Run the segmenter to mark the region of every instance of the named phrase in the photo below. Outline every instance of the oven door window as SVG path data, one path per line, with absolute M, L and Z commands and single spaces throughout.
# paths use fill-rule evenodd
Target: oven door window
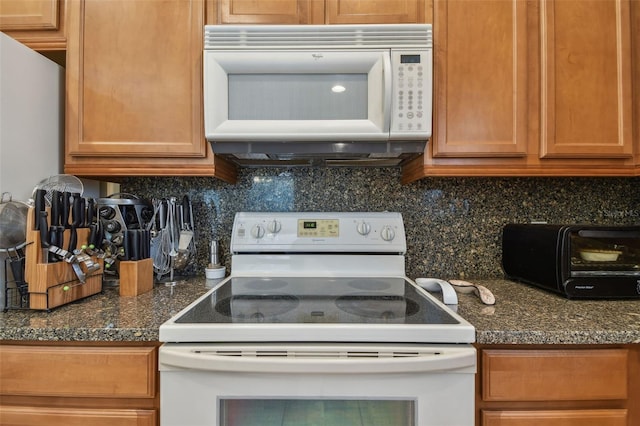
M 205 52 L 204 63 L 205 132 L 208 138 L 218 141 L 251 140 L 278 140 L 287 135 L 315 135 L 317 140 L 328 135 L 348 135 L 348 139 L 388 140 L 391 91 L 390 54 L 388 50 L 356 51 L 320 51 L 312 54 L 306 51 L 240 52 Z
M 570 233 L 571 267 L 571 277 L 620 276 L 640 277 L 640 232 L 609 230 L 581 230 Z
M 256 399 L 220 398 L 220 418 L 219 425 L 224 426 L 267 426 L 286 425 L 361 426 L 415 426 L 415 402 L 411 400 L 353 399 Z

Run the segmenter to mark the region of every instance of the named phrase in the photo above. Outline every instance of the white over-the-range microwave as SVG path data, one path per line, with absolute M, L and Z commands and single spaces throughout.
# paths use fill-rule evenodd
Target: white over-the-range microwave
M 431 24 L 382 24 L 374 25 L 205 25 L 204 74 L 204 117 L 206 138 L 211 142 L 214 153 L 224 156 L 242 165 L 278 165 L 285 161 L 291 164 L 307 165 L 319 162 L 326 165 L 397 165 L 424 152 L 425 144 L 431 135 L 432 119 L 433 46 Z

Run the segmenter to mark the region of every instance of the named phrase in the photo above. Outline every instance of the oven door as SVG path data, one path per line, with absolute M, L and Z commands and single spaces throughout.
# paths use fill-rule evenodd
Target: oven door
M 385 140 L 389 138 L 391 98 L 390 50 L 365 51 L 204 51 L 204 72 L 205 130 L 207 139 L 217 142 L 234 141 L 272 141 L 295 140 L 316 141 L 335 140 L 338 136 L 344 140 Z
M 161 383 L 161 426 L 268 426 L 272 425 L 411 426 L 470 426 L 474 424 L 474 380 L 476 368 L 476 351 L 471 345 L 428 345 L 406 344 L 383 345 L 361 344 L 266 344 L 256 345 L 238 344 L 163 344 L 159 352 Z

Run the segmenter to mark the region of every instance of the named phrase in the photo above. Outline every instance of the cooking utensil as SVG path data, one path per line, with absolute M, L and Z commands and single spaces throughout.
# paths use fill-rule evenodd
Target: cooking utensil
M 28 297 L 28 284 L 24 281 L 25 265 L 25 257 L 23 249 L 19 247 L 19 249 L 7 249 L 8 257 L 8 263 L 12 273 L 14 282 L 17 289 L 21 297 Z
M 71 193 L 67 191 L 63 191 L 61 194 L 61 207 L 62 205 L 61 211 L 60 224 L 66 228 L 70 228 L 69 220 L 71 209 Z
M 0 251 L 17 247 L 25 244 L 26 238 L 26 225 L 28 209 L 28 205 L 24 203 L 13 201 L 10 193 L 4 192 L 0 198 Z
M 484 304 L 491 305 L 495 304 L 495 298 L 491 291 L 487 288 L 481 285 L 462 280 L 449 280 L 449 281 L 455 290 L 461 293 L 467 293 L 472 292 L 476 294 Z
M 74 192 L 82 194 L 84 188 L 81 180 L 75 176 L 66 174 L 60 174 L 51 176 L 43 180 L 36 185 L 33 192 L 33 199 L 36 200 L 36 191 L 40 189 L 45 191 L 45 202 L 47 206 L 51 206 L 52 198 L 52 191 L 57 191 L 62 192 L 66 191 L 71 193 Z
M 456 293 L 452 287 L 450 283 L 444 280 L 433 278 L 417 278 L 415 281 L 418 285 L 430 292 L 442 292 L 443 303 L 447 305 L 458 305 L 458 299 Z
M 194 230 L 192 210 L 192 205 L 187 195 L 184 195 L 179 210 L 181 219 L 180 222 L 181 224 L 178 245 L 178 254 L 173 265 L 175 269 L 183 269 L 196 254 L 194 235 Z
M 48 215 L 48 211 L 39 211 L 39 223 L 40 239 L 42 254 L 41 263 L 48 263 L 49 255 L 49 236 Z
M 36 189 L 34 196 L 34 209 L 35 213 L 34 218 L 34 229 L 39 231 L 40 222 L 39 213 L 46 210 L 46 203 L 45 198 L 46 194 L 46 190 L 42 189 Z

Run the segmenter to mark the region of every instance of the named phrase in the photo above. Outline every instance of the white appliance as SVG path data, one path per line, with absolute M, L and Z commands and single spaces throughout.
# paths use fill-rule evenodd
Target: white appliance
M 14 200 L 26 201 L 31 198 L 34 186 L 44 178 L 61 173 L 62 169 L 64 146 L 64 69 L 54 62 L 1 32 L 0 33 L 0 191 L 11 193 Z
M 303 213 L 237 213 L 232 229 L 232 274 L 160 327 L 160 340 L 165 343 L 159 349 L 161 426 L 249 426 L 338 424 L 342 426 L 368 425 L 421 426 L 473 426 L 476 370 L 475 328 L 405 276 L 406 241 L 403 222 L 400 213 L 367 213 L 307 212 Z
M 43 179 L 61 173 L 64 145 L 64 69 L 52 61 L 5 34 L 0 31 L 0 193 L 10 193 L 14 201 L 27 202 L 31 197 L 35 185 Z M 5 289 L 5 253 L 0 253 L 0 307 L 4 307 Z M 7 271 L 12 280 L 11 272 Z
M 205 133 L 215 152 L 239 163 L 310 158 L 329 160 L 361 159 L 400 160 L 422 154 L 432 127 L 432 32 L 430 24 L 383 24 L 375 25 L 205 25 L 204 76 L 204 99 Z

